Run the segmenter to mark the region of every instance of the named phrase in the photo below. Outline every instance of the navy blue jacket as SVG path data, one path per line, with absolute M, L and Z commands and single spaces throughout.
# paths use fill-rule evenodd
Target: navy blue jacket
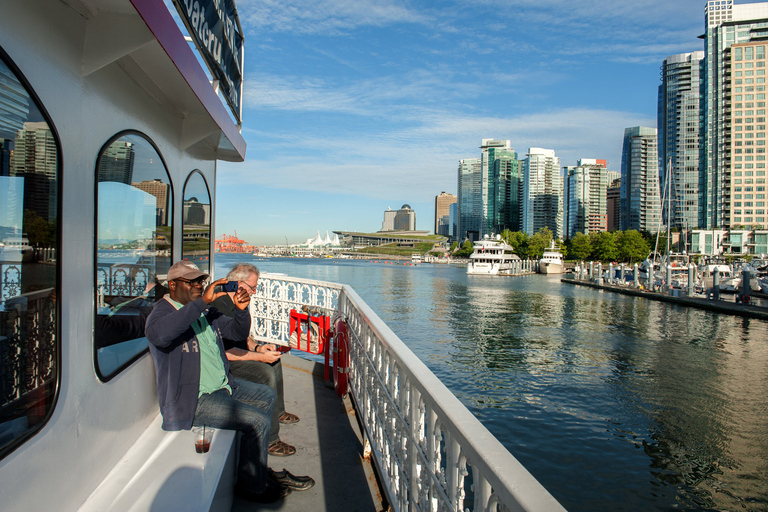
M 149 348 L 155 363 L 159 404 L 163 419 L 162 429 L 171 431 L 191 428 L 196 410 L 200 383 L 200 357 L 199 344 L 195 333 L 191 326 L 203 312 L 215 334 L 229 383 L 233 390 L 238 385 L 229 371 L 229 365 L 221 338 L 231 338 L 235 339 L 247 337 L 250 329 L 250 316 L 247 310 L 243 311 L 236 308 L 233 319 L 208 306 L 201 298 L 187 304 L 178 311 L 168 300 L 161 300 L 156 303 L 146 322 L 145 333 L 149 343 Z

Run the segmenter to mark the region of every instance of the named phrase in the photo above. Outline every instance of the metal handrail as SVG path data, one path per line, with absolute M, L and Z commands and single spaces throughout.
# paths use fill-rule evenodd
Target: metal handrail
M 254 323 L 280 324 L 276 327 L 251 326 L 260 333 L 277 333 L 275 337 L 263 336 L 264 341 L 287 344 L 289 309 L 298 309 L 304 304 L 334 310 L 346 319 L 349 338 L 350 369 L 349 376 L 350 388 L 390 506 L 396 511 L 461 511 L 467 508 L 465 500 L 473 495 L 473 511 L 559 511 L 564 509 L 551 495 L 456 397 L 349 286 L 274 275 L 262 275 L 251 308 Z

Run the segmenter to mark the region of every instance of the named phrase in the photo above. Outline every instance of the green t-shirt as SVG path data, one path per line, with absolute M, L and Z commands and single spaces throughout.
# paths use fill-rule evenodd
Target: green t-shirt
M 200 353 L 200 360 L 201 364 L 199 389 L 198 398 L 206 393 L 212 393 L 225 387 L 231 395 L 232 390 L 228 383 L 227 375 L 216 338 L 212 328 L 202 312 L 201 316 L 191 325 L 197 337 Z M 167 297 L 170 303 L 179 309 L 183 306 L 169 297 Z

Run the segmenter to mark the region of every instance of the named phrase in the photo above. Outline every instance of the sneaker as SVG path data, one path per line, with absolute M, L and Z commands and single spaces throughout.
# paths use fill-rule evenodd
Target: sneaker
M 239 483 L 235 485 L 235 494 L 245 500 L 257 503 L 273 503 L 287 496 L 291 493 L 291 488 L 283 486 L 276 482 L 268 480 L 268 482 L 265 490 L 260 493 L 256 493 L 247 488 L 243 487 Z
M 308 476 L 296 476 L 292 474 L 285 469 L 279 472 L 276 472 L 270 469 L 268 473 L 268 478 L 277 484 L 298 491 L 300 491 L 309 489 L 315 485 L 315 480 Z
M 292 455 L 296 453 L 296 448 L 278 439 L 278 440 L 274 442 L 269 444 L 268 450 L 268 454 L 274 456 L 283 457 Z

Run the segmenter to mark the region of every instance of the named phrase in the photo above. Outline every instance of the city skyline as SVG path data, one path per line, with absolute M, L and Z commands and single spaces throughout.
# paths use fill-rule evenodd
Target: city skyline
M 660 64 L 671 55 L 701 50 L 705 2 L 687 0 L 676 3 L 649 1 L 642 7 L 598 1 L 587 4 L 519 2 L 513 5 L 494 1 L 410 4 L 391 2 L 265 4 L 242 0 L 237 4 L 246 38 L 243 134 L 249 146 L 244 164 L 219 163 L 216 234 L 233 233 L 257 245 L 302 241 L 318 230 L 375 231 L 381 224 L 381 210 L 407 203 L 420 213 L 416 229 L 430 230 L 434 223 L 434 196 L 443 191 L 457 195 L 457 162 L 479 155 L 478 142 L 484 138 L 509 139 L 519 153 L 538 146 L 555 150 L 563 166 L 574 165 L 579 158 L 606 158 L 610 169 L 619 169 L 623 132 L 627 126 L 655 126 Z

